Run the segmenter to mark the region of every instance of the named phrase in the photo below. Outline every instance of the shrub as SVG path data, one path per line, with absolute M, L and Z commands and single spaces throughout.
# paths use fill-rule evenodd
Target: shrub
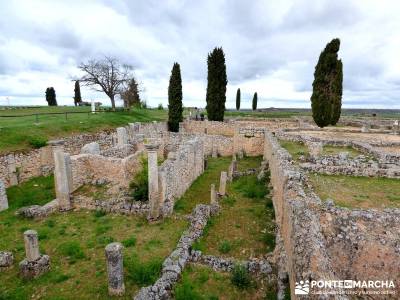
M 142 159 L 142 170 L 135 175 L 133 180 L 131 181 L 129 186 L 131 190 L 131 194 L 134 199 L 140 201 L 144 201 L 142 202 L 148 201 L 148 168 L 147 159 Z
M 169 83 L 168 92 L 168 127 L 169 131 L 175 132 L 179 132 L 179 122 L 182 122 L 183 118 L 182 93 L 182 82 L 181 78 L 180 65 L 175 62 L 172 69 Z
M 163 110 L 164 108 L 163 109 L 163 104 L 161 103 L 159 103 L 157 109 L 159 110 Z
M 231 243 L 228 241 L 225 240 L 223 241 L 219 244 L 219 249 L 218 247 L 219 252 L 226 254 L 227 253 L 231 251 L 232 247 Z
M 44 147 L 47 145 L 47 139 L 46 139 L 42 137 L 38 137 L 34 136 L 35 137 L 30 137 L 28 140 L 28 142 L 32 147 L 36 149 Z
M 236 265 L 231 272 L 231 283 L 241 289 L 243 289 L 247 288 L 251 286 L 251 278 L 247 269 L 242 265 Z
M 123 246 L 126 247 L 132 247 L 136 245 L 136 242 L 137 240 L 135 236 L 131 236 L 131 237 L 122 241 Z
M 162 265 L 162 258 L 154 258 L 147 262 L 141 262 L 137 257 L 126 260 L 125 264 L 127 272 L 127 279 L 138 285 L 149 285 L 154 283 L 158 278 L 161 271 Z

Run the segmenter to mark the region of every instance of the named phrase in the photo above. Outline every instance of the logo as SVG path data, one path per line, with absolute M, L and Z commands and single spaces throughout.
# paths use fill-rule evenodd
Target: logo
M 310 287 L 309 282 L 307 279 L 304 283 L 304 281 L 296 282 L 295 289 L 295 294 L 298 295 L 308 295 L 309 293 Z

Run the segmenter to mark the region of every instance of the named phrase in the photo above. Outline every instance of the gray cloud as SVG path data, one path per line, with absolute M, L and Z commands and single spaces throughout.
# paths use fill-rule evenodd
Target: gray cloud
M 104 55 L 112 55 L 127 63 L 134 65 L 136 75 L 143 84 L 146 91 L 143 96 L 151 106 L 167 102 L 167 86 L 172 65 L 176 60 L 181 64 L 184 90 L 184 101 L 186 105 L 204 106 L 207 71 L 206 63 L 207 55 L 215 46 L 222 46 L 226 54 L 228 80 L 227 105 L 233 108 L 236 89 L 241 87 L 245 105 L 249 106 L 254 90 L 259 94 L 259 106 L 308 107 L 314 68 L 320 53 L 328 41 L 335 37 L 340 37 L 342 42 L 340 54 L 344 65 L 344 87 L 343 100 L 344 106 L 383 106 L 400 108 L 398 101 L 400 94 L 400 68 L 397 57 L 399 52 L 400 21 L 396 14 L 400 5 L 395 1 L 378 2 L 371 0 L 333 1 L 323 0 L 311 3 L 305 0 L 287 1 L 203 1 L 129 1 L 110 0 L 94 1 L 41 1 L 15 0 L 0 4 L 0 106 L 7 95 L 19 103 L 23 101 L 33 104 L 46 104 L 40 97 L 47 86 L 55 86 L 59 98 L 67 104 L 71 104 L 73 89 L 70 78 L 79 74 L 76 67 L 79 62 Z M 82 89 L 83 97 L 101 99 L 107 104 L 105 95 Z

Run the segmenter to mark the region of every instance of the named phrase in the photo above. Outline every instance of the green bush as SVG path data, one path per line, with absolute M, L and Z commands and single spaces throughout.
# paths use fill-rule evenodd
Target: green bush
M 132 247 L 136 245 L 136 242 L 137 240 L 135 236 L 133 236 L 129 238 L 122 241 L 123 246 L 126 247 Z
M 127 272 L 127 279 L 138 285 L 149 285 L 154 283 L 158 278 L 161 271 L 162 265 L 162 259 L 157 257 L 152 259 L 148 262 L 144 262 L 140 261 L 137 257 L 125 260 L 125 265 Z
M 31 137 L 28 139 L 28 143 L 34 148 L 36 149 L 44 147 L 47 145 L 47 139 L 46 139 L 42 137 L 38 137 L 34 136 L 36 137 Z
M 72 261 L 73 261 L 85 258 L 85 255 L 78 241 L 70 241 L 62 243 L 58 246 L 58 250 L 63 256 L 67 256 Z
M 147 159 L 142 159 L 142 166 L 143 166 L 142 170 L 135 175 L 133 180 L 131 181 L 129 186 L 131 190 L 131 196 L 136 200 L 145 202 L 148 201 L 148 168 Z
M 175 299 L 178 300 L 200 300 L 205 299 L 195 290 L 193 285 L 188 278 L 183 278 L 182 283 L 178 285 L 175 289 Z
M 223 241 L 219 244 L 219 249 L 218 247 L 219 252 L 226 254 L 227 253 L 231 251 L 232 247 L 231 243 L 228 241 L 225 240 Z
M 231 272 L 231 283 L 241 289 L 245 289 L 251 286 L 251 278 L 249 273 L 245 266 L 241 265 L 236 265 Z
M 267 189 L 265 179 L 260 181 L 258 181 L 256 176 L 244 176 L 235 181 L 233 184 L 234 189 L 240 192 L 246 197 L 254 199 L 263 199 L 266 195 L 267 193 Z

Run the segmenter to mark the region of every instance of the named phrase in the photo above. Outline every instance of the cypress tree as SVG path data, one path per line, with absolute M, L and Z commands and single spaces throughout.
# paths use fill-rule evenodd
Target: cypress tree
M 172 69 L 169 83 L 168 92 L 168 125 L 169 131 L 175 132 L 179 132 L 179 122 L 182 122 L 183 118 L 182 95 L 182 82 L 181 78 L 180 65 L 175 62 Z
M 49 106 L 57 106 L 56 96 L 55 89 L 52 87 L 48 87 L 46 90 L 46 101 L 47 101 Z
M 236 100 L 236 110 L 238 110 L 239 112 L 240 108 L 241 96 L 240 88 L 237 89 Z
M 74 96 L 74 103 L 76 107 L 78 104 L 82 102 L 80 88 L 79 80 L 77 80 L 75 81 Z
M 257 105 L 258 97 L 257 92 L 255 92 L 253 97 L 252 104 L 252 109 L 255 110 L 257 109 Z
M 313 118 L 316 124 L 320 127 L 324 127 L 330 125 L 334 125 L 338 122 L 341 113 L 342 85 L 343 80 L 342 63 L 338 58 L 338 53 L 340 46 L 340 40 L 336 38 L 326 45 L 325 49 L 321 53 L 317 64 L 315 68 L 313 87 L 313 92 L 311 98 L 311 102 Z
M 209 120 L 218 121 L 223 121 L 224 117 L 226 97 L 226 93 L 227 79 L 225 59 L 224 53 L 222 48 L 215 48 L 212 52 L 208 54 L 207 65 L 208 63 L 208 78 L 206 99 L 207 105 L 206 107 Z

